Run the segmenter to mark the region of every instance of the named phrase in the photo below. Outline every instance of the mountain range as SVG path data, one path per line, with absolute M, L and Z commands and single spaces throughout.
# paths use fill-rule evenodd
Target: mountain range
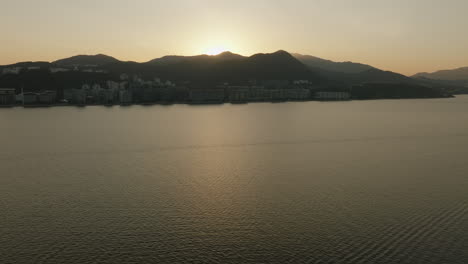
M 54 64 L 58 66 L 68 67 L 75 66 L 104 66 L 108 64 L 121 62 L 120 61 L 113 57 L 102 54 L 97 54 L 99 55 L 81 55 L 75 56 L 68 58 L 55 61 L 51 64 Z
M 314 56 L 298 54 L 298 53 L 291 54 L 300 61 L 312 69 L 315 68 L 328 71 L 334 72 L 349 73 L 351 74 L 356 73 L 360 73 L 368 70 L 377 69 L 369 65 L 359 63 L 349 62 L 336 62 L 320 58 Z
M 424 73 L 419 73 L 413 76 L 415 78 L 424 78 L 438 80 L 462 81 L 468 81 L 468 67 L 461 67 L 463 68 L 459 68 L 450 70 L 442 70 L 431 73 L 423 72 Z
M 434 73 L 421 73 L 411 77 L 389 71 L 384 71 L 369 65 L 352 62 L 336 62 L 312 56 L 292 53 L 281 50 L 273 53 L 257 54 L 248 57 L 229 52 L 225 52 L 218 55 L 176 56 L 166 56 L 141 63 L 133 62 L 125 62 L 104 54 L 92 55 L 80 55 L 51 62 L 23 62 L 11 65 L 0 66 L 0 74 L 4 68 L 24 67 L 58 68 L 89 68 L 107 73 L 109 78 L 114 78 L 122 73 L 136 74 L 149 78 L 158 77 L 162 79 L 177 81 L 187 81 L 204 85 L 218 83 L 224 81 L 235 83 L 250 80 L 308 80 L 321 85 L 325 84 L 346 86 L 359 85 L 367 83 L 396 83 L 414 84 L 440 88 L 449 87 L 454 90 L 464 87 L 464 83 L 453 81 L 468 80 L 468 68 L 462 68 L 450 71 L 442 71 Z

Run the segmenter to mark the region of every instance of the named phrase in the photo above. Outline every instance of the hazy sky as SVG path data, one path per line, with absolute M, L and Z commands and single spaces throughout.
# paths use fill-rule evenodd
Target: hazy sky
M 145 61 L 168 54 L 189 55 L 212 52 L 225 49 L 245 55 L 261 52 L 270 52 L 282 49 L 338 61 L 353 61 L 370 64 L 383 69 L 409 74 L 417 72 L 468 66 L 468 0 L 231 0 L 32 0 L 0 0 L 0 65 L 29 60 L 41 60 L 50 61 L 79 54 L 91 54 L 104 53 L 122 60 Z

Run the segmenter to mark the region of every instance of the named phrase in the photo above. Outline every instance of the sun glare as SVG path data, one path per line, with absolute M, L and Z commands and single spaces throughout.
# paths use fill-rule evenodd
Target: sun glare
M 205 54 L 210 55 L 217 55 L 224 52 L 228 51 L 228 49 L 225 49 L 227 48 L 220 46 L 216 46 L 218 47 L 212 47 L 206 50 L 205 53 Z

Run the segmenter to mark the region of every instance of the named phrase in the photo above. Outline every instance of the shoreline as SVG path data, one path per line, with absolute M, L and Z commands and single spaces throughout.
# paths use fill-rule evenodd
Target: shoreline
M 292 102 L 343 102 L 360 101 L 383 100 L 400 100 L 423 99 L 449 99 L 454 98 L 459 95 L 451 95 L 453 96 L 437 97 L 423 97 L 401 98 L 355 98 L 347 100 L 297 100 L 275 101 L 256 101 L 228 102 L 230 101 L 224 102 L 165 102 L 143 103 L 121 104 L 69 104 L 59 103 L 47 105 L 43 104 L 39 104 L 25 105 L 21 104 L 7 105 L 0 105 L 0 109 L 3 108 L 14 108 L 18 107 L 29 108 L 40 108 L 63 107 L 75 107 L 84 108 L 90 106 L 114 107 L 118 106 L 120 107 L 143 106 L 153 106 L 157 105 L 160 106 L 183 105 L 199 106 L 208 105 L 222 105 L 226 104 L 237 105 L 244 105 L 252 103 L 269 103 L 274 104 Z

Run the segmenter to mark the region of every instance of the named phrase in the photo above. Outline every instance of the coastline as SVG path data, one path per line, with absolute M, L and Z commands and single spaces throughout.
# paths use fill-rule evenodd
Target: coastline
M 452 95 L 441 97 L 416 97 L 394 98 L 354 98 L 347 100 L 285 100 L 277 101 L 279 100 L 265 101 L 245 101 L 239 102 L 235 101 L 231 102 L 230 101 L 202 102 L 186 102 L 182 101 L 170 102 L 162 102 L 142 103 L 120 104 L 66 104 L 62 103 L 50 104 L 39 104 L 25 105 L 21 104 L 7 105 L 0 105 L 0 109 L 3 108 L 14 108 L 18 107 L 29 108 L 40 108 L 63 107 L 75 107 L 84 108 L 88 106 L 118 107 L 145 106 L 152 106 L 157 105 L 161 106 L 182 105 L 191 105 L 195 106 L 210 105 L 222 105 L 227 104 L 238 105 L 242 105 L 254 103 L 269 103 L 274 104 L 292 102 L 340 102 L 361 101 L 384 100 L 399 100 L 422 99 L 451 99 L 464 94 L 458 94 L 456 95 Z

